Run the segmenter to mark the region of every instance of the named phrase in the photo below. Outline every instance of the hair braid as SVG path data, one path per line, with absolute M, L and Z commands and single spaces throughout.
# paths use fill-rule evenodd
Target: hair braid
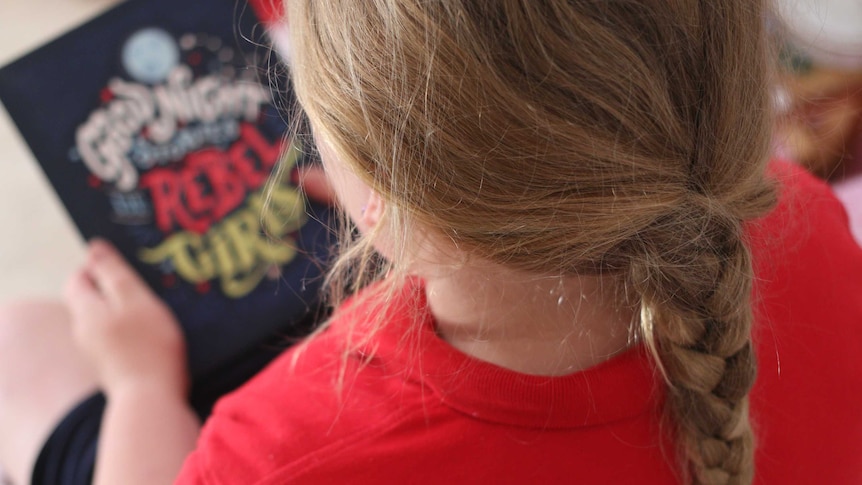
M 753 471 L 752 460 L 754 441 L 748 418 L 747 394 L 755 379 L 755 361 L 750 339 L 752 315 L 749 304 L 751 286 L 751 268 L 749 252 L 743 243 L 741 222 L 703 203 L 684 204 L 668 216 L 660 219 L 641 237 L 642 250 L 647 256 L 631 266 L 630 282 L 643 301 L 642 329 L 670 384 L 667 410 L 676 427 L 677 440 L 691 465 L 692 480 L 703 485 L 750 483 Z M 706 197 L 696 195 L 690 198 L 709 202 Z
M 641 298 L 643 334 L 670 384 L 665 412 L 675 428 L 678 446 L 687 461 L 691 480 L 699 485 L 750 484 L 753 478 L 754 437 L 748 417 L 748 395 L 756 375 L 756 364 L 750 336 L 753 317 L 751 308 L 752 274 L 750 254 L 744 243 L 743 222 L 763 212 L 774 201 L 770 185 L 764 181 L 761 166 L 768 152 L 769 108 L 765 89 L 767 70 L 743 71 L 751 66 L 763 66 L 769 49 L 762 28 L 762 4 L 700 2 L 699 20 L 705 42 L 696 77 L 700 94 L 691 112 L 694 144 L 683 202 L 655 221 L 639 235 L 641 257 L 634 259 L 630 267 L 630 283 Z

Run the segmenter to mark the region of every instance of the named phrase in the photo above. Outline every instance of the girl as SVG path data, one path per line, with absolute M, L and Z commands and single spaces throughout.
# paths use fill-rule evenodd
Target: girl
M 694 483 L 858 483 L 862 476 L 856 453 L 862 443 L 860 336 L 862 256 L 847 231 L 842 209 L 821 185 L 786 165 L 766 167 L 770 121 L 768 50 L 764 4 L 749 0 L 706 2 L 475 0 L 406 1 L 290 0 L 293 83 L 341 206 L 359 230 L 334 267 L 331 286 L 342 289 L 347 274 L 358 294 L 338 308 L 325 329 L 283 356 L 236 393 L 222 400 L 200 435 L 187 404 L 181 342 L 173 320 L 108 246 L 94 242 L 87 265 L 70 282 L 66 300 L 78 350 L 70 349 L 61 335 L 49 335 L 70 387 L 41 413 L 29 410 L 33 438 L 26 438 L 24 425 L 2 424 L 29 447 L 9 463 L 29 463 L 63 409 L 98 384 L 107 395 L 96 473 L 96 483 L 169 483 L 180 468 L 179 483 Z M 65 332 L 65 314 L 19 308 L 5 318 Z M 88 375 L 81 354 L 93 365 L 95 376 Z M 8 394 L 14 405 L 30 400 Z

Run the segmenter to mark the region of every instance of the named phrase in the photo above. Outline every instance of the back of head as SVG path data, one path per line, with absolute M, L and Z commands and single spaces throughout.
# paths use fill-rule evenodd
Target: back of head
M 294 48 L 293 76 L 296 92 L 311 122 L 342 160 L 353 167 L 388 203 L 392 234 L 401 234 L 409 220 L 441 234 L 480 257 L 542 275 L 615 274 L 629 302 L 642 306 L 640 329 L 670 383 L 667 409 L 687 466 L 682 467 L 696 484 L 749 483 L 752 475 L 753 440 L 747 416 L 747 393 L 754 379 L 754 360 L 750 344 L 751 264 L 743 241 L 742 222 L 766 212 L 773 200 L 772 191 L 763 174 L 769 145 L 768 45 L 763 26 L 764 5 L 754 0 L 703 1 L 445 0 L 430 2 L 385 0 L 288 1 Z

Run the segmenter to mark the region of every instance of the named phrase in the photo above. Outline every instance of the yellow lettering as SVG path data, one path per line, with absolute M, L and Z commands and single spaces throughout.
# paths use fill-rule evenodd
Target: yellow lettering
M 239 298 L 251 292 L 265 276 L 270 266 L 287 264 L 295 258 L 297 253 L 295 241 L 290 235 L 301 228 L 307 221 L 304 202 L 297 189 L 286 184 L 276 184 L 265 193 L 263 189 L 250 196 L 246 207 L 235 212 L 213 227 L 204 236 L 186 231 L 176 233 L 156 247 L 140 249 L 139 258 L 149 264 L 160 264 L 167 260 L 171 261 L 180 277 L 186 281 L 196 283 L 218 278 L 223 293 L 230 298 Z
M 212 278 L 215 273 L 215 261 L 205 248 L 205 244 L 202 236 L 191 232 L 184 231 L 173 235 L 161 244 L 153 248 L 143 248 L 139 253 L 139 258 L 144 262 L 155 265 L 167 260 L 171 260 L 178 273 L 184 280 L 194 283 L 205 281 Z

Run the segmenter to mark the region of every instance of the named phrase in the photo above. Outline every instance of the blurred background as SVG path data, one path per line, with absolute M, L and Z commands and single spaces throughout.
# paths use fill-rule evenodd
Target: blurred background
M 0 110 L 0 213 L 0 302 L 20 297 L 59 294 L 66 278 L 83 258 L 83 242 L 35 160 L 4 109 Z M 0 0 L 0 65 L 4 65 L 116 4 L 120 0 Z

